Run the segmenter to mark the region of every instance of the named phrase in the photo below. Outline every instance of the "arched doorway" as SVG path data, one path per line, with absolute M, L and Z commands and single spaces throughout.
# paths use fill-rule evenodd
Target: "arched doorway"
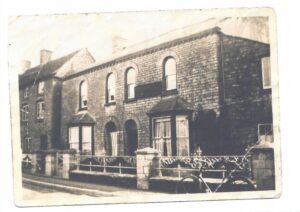
M 133 121 L 132 119 L 125 122 L 125 127 L 127 139 L 127 145 L 125 147 L 125 152 L 129 153 L 127 154 L 131 156 L 133 156 L 134 155 L 136 150 L 137 150 L 138 138 L 137 130 L 137 126 L 134 120 Z
M 106 150 L 106 154 L 112 156 L 117 156 L 118 154 L 118 146 L 117 141 L 118 143 L 117 130 L 116 125 L 112 122 L 111 121 L 107 123 L 105 127 L 106 135 L 106 144 L 105 146 Z

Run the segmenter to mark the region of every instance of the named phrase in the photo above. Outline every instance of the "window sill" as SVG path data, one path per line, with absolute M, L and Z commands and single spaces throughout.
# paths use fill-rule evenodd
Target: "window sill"
M 134 102 L 138 99 L 134 98 L 130 98 L 132 99 L 126 99 L 122 102 L 125 103 L 129 103 Z
M 82 108 L 79 108 L 78 111 L 87 111 L 88 108 L 86 107 Z
M 105 107 L 112 106 L 112 105 L 116 105 L 116 102 L 112 102 L 104 104 Z
M 172 89 L 174 90 L 167 90 L 169 91 L 166 90 L 162 92 L 162 96 L 165 96 L 178 94 L 178 90 L 176 89 Z
M 37 117 L 36 122 L 43 122 L 44 120 L 44 118 L 38 118 Z

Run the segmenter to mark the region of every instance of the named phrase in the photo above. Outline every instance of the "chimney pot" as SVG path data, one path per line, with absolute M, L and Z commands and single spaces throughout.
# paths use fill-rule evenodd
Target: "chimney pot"
M 46 63 L 50 61 L 51 61 L 52 53 L 51 51 L 44 49 L 43 48 L 40 52 L 40 63 L 41 65 Z
M 21 73 L 22 73 L 31 67 L 31 61 L 27 60 L 22 60 L 20 64 L 20 69 Z

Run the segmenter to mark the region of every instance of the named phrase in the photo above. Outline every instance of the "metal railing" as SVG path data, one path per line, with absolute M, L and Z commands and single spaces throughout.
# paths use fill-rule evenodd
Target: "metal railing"
M 125 174 L 136 174 L 136 156 L 104 156 L 84 155 L 74 155 L 72 159 L 71 160 L 71 169 L 74 170 L 74 169 L 92 172 L 112 173 Z
M 250 165 L 251 158 L 250 156 L 246 157 L 242 155 L 234 155 L 232 156 L 160 156 L 158 163 L 158 168 L 153 169 L 156 171 L 151 176 L 169 176 L 181 178 L 181 177 L 189 175 L 193 172 L 198 172 L 202 166 L 203 173 L 200 173 L 207 176 L 205 177 L 220 178 L 224 178 L 229 171 L 235 169 L 235 173 L 247 176 L 251 176 L 251 163 Z

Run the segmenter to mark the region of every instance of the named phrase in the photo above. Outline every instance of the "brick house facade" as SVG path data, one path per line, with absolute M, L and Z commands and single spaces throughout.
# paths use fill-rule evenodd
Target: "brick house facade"
M 135 150 L 150 146 L 156 148 L 164 155 L 191 155 L 200 148 L 205 154 L 241 153 L 246 146 L 257 142 L 263 129 L 263 136 L 271 136 L 272 111 L 271 102 L 271 89 L 262 83 L 269 79 L 268 70 L 269 45 L 264 43 L 239 37 L 230 36 L 221 32 L 220 28 L 215 28 L 182 37 L 178 37 L 156 45 L 144 47 L 133 51 L 124 51 L 108 60 L 94 64 L 62 78 L 60 126 L 61 130 L 59 141 L 62 148 L 72 148 L 78 151 L 99 155 L 134 155 Z M 269 126 L 270 130 L 266 131 Z
M 26 67 L 24 72 L 19 77 L 19 93 L 21 121 L 21 141 L 22 151 L 25 153 L 29 153 L 44 149 L 56 149 L 61 148 L 60 135 L 60 129 L 61 103 L 62 77 L 73 73 L 77 70 L 95 61 L 87 49 L 81 49 L 63 57 L 51 61 L 51 52 L 47 50 L 41 50 L 40 65 L 30 68 L 30 62 L 26 62 Z

